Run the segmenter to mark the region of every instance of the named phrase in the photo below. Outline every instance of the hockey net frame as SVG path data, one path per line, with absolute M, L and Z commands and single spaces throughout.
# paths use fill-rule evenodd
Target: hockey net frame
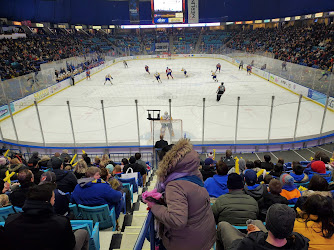
M 183 123 L 182 119 L 172 119 L 171 121 L 174 134 L 174 136 L 172 136 L 172 140 L 178 140 L 182 138 L 183 138 Z M 158 140 L 161 133 L 162 122 L 164 123 L 169 123 L 169 121 L 167 122 L 165 120 L 153 121 L 151 119 L 150 124 L 150 129 L 151 141 L 153 138 L 153 124 L 154 126 L 154 140 Z M 168 138 L 167 139 L 170 137 L 170 133 L 168 128 L 166 128 L 165 131 L 164 138 Z

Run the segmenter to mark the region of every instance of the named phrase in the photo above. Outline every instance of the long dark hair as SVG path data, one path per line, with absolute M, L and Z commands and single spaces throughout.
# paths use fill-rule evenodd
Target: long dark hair
M 328 239 L 332 237 L 334 233 L 334 207 L 333 200 L 331 197 L 327 197 L 316 194 L 308 197 L 303 206 L 303 211 L 306 216 L 305 224 L 307 228 L 307 222 L 311 220 L 310 215 L 315 215 L 319 218 L 315 221 L 321 223 L 321 232 L 314 231 L 320 233 L 321 233 L 323 237 Z

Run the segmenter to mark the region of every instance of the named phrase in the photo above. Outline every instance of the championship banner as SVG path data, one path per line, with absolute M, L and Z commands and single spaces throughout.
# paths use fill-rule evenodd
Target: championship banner
M 199 23 L 199 15 L 198 0 L 188 0 L 188 23 Z
M 129 0 L 129 9 L 130 23 L 139 23 L 140 20 L 139 15 L 139 0 Z

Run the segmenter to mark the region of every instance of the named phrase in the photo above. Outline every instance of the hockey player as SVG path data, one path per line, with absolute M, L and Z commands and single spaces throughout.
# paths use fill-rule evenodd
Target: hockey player
M 126 61 L 124 60 L 123 59 L 123 64 L 125 68 L 128 68 L 128 65 Z
M 282 66 L 282 71 L 287 71 L 286 65 L 287 67 L 287 62 L 285 61 L 283 61 Z
M 324 78 L 325 76 L 327 80 L 328 76 L 329 78 L 330 69 L 331 68 L 327 69 L 328 70 L 324 69 L 322 72 L 322 76 L 317 80 L 320 80 Z
M 149 70 L 149 66 L 145 65 L 145 71 L 150 74 Z
M 167 77 L 169 80 L 169 76 L 173 79 L 174 79 L 172 75 L 172 70 L 171 69 L 167 67 L 166 72 Z
M 218 88 L 216 94 L 217 92 L 217 102 L 219 102 L 221 98 L 221 97 L 224 93 L 225 91 L 225 87 L 223 81 L 220 86 Z
M 188 77 L 186 69 L 183 68 L 180 70 L 184 72 L 184 76 L 187 77 Z
M 243 69 L 243 65 L 244 63 L 242 59 L 239 64 L 239 70 L 242 69 Z
M 219 62 L 216 66 L 216 72 L 219 71 L 219 74 L 221 69 L 221 64 Z
M 160 75 L 157 71 L 154 75 L 157 81 L 161 83 L 162 83 L 161 78 L 160 80 Z
M 212 72 L 211 76 L 212 74 L 212 79 L 217 82 L 218 82 L 218 80 L 215 72 L 211 71 Z
M 172 123 L 171 124 L 172 117 L 167 113 L 169 112 L 165 111 L 163 117 L 162 115 L 160 119 L 161 125 L 160 136 L 164 136 L 165 135 L 165 131 L 167 127 L 169 131 L 169 132 L 172 137 L 174 137 L 174 133 Z
M 86 80 L 91 79 L 90 76 L 90 70 L 87 70 L 86 73 Z
M 108 80 L 109 82 L 110 80 L 111 85 L 113 85 L 113 82 L 112 84 L 111 79 L 113 79 L 110 74 L 107 74 L 105 77 L 105 81 L 104 86 Z
M 247 75 L 251 75 L 252 66 L 251 65 L 247 65 Z

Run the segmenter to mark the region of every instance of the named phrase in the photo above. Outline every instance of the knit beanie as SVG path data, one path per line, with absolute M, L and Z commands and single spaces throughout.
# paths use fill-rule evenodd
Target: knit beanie
M 210 165 L 214 163 L 214 160 L 211 158 L 206 158 L 204 162 L 205 165 Z
M 233 174 L 228 175 L 227 186 L 227 188 L 232 190 L 235 189 L 243 189 L 244 187 L 243 181 L 241 176 L 236 173 L 231 173 Z
M 247 169 L 244 174 L 246 184 L 249 186 L 254 186 L 256 183 L 257 179 L 257 175 L 255 171 L 251 169 Z
M 325 174 L 326 172 L 326 167 L 324 162 L 322 161 L 315 161 L 311 164 L 311 168 L 313 172 L 322 173 L 320 174 Z
M 7 162 L 5 158 L 1 157 L 0 160 L 0 166 L 3 166 L 7 164 Z
M 283 186 L 286 185 L 290 186 L 294 185 L 294 178 L 290 175 L 285 173 L 281 175 L 280 178 L 280 182 L 281 182 Z
M 279 239 L 283 239 L 291 235 L 292 231 L 293 231 L 296 214 L 293 208 L 291 208 L 288 206 L 284 204 L 280 204 L 276 203 L 278 204 L 273 204 L 267 211 L 266 219 L 265 221 L 267 230 L 271 232 L 274 236 L 275 237 Z

